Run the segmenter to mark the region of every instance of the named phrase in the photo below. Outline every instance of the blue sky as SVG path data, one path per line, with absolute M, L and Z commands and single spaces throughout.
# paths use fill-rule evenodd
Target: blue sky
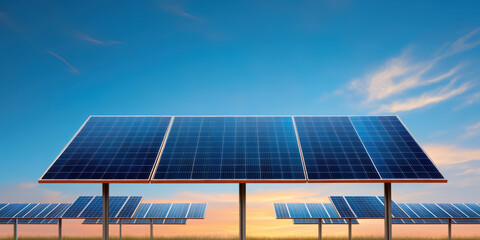
M 398 185 L 396 194 L 409 200 L 429 200 L 440 197 L 453 201 L 478 201 L 479 193 L 472 193 L 469 189 L 480 181 L 480 66 L 480 1 L 395 1 L 342 1 L 77 1 L 0 1 L 0 104 L 2 116 L 0 120 L 0 156 L 1 162 L 0 189 L 17 193 L 0 196 L 0 201 L 25 201 L 23 193 L 32 192 L 32 200 L 43 201 L 52 195 L 71 200 L 78 194 L 100 194 L 100 186 L 63 184 L 39 185 L 35 183 L 88 116 L 96 114 L 154 114 L 158 115 L 207 114 L 305 114 L 331 115 L 398 114 L 449 180 L 449 184 L 418 184 Z M 121 185 L 112 187 L 112 193 L 140 194 L 155 199 L 168 198 L 190 191 L 206 191 L 219 194 L 236 192 L 236 185 L 167 185 L 157 186 Z M 357 186 L 335 185 L 323 195 L 356 193 Z M 281 190 L 283 185 L 252 185 L 248 191 Z M 381 186 L 360 185 L 361 191 L 381 194 Z M 456 192 L 455 198 L 446 194 Z M 309 190 L 310 185 L 299 187 Z

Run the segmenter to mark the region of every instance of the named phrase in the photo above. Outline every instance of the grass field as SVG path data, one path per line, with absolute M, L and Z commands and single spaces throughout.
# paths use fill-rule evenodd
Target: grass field
M 231 238 L 205 237 L 174 237 L 170 238 L 164 237 L 159 237 L 154 240 L 237 240 L 238 238 L 231 237 Z M 292 237 L 273 238 L 263 237 L 252 237 L 247 240 L 317 240 L 317 238 L 311 237 L 312 238 Z M 444 240 L 448 238 L 437 238 L 411 237 L 409 238 L 394 238 L 394 240 Z M 62 239 L 69 240 L 100 240 L 102 237 L 65 237 Z M 18 239 L 25 240 L 55 240 L 59 238 L 54 237 L 21 237 Z M 353 237 L 354 240 L 383 240 L 383 237 Z M 480 236 L 476 237 L 454 237 L 453 240 L 479 240 Z M 122 240 L 149 240 L 149 237 L 123 237 Z M 324 237 L 323 240 L 343 240 L 348 239 L 345 237 Z M 5 238 L 0 238 L 0 240 L 10 240 L 11 238 L 7 238 L 3 237 Z M 110 237 L 111 240 L 115 240 L 119 238 L 114 237 Z

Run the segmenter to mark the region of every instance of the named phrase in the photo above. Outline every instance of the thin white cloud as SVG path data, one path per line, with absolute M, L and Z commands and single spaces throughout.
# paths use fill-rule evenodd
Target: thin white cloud
M 45 51 L 49 54 L 55 57 L 64 63 L 69 67 L 69 71 L 74 74 L 79 74 L 79 72 L 77 68 L 76 68 L 66 60 L 65 59 L 54 52 L 50 51 Z
M 163 2 L 159 4 L 159 7 L 163 10 L 174 15 L 193 20 L 198 21 L 204 21 L 204 19 L 197 16 L 193 15 L 190 13 L 186 12 L 180 4 L 172 3 L 167 3 Z
M 408 111 L 420 108 L 429 105 L 441 102 L 456 96 L 463 93 L 468 90 L 471 85 L 469 82 L 464 83 L 454 89 L 451 84 L 455 82 L 455 80 L 449 84 L 441 88 L 426 92 L 419 96 L 400 100 L 394 102 L 389 104 L 381 105 L 377 112 L 381 112 L 392 113 Z
M 428 144 L 423 147 L 424 149 L 434 162 L 439 165 L 451 165 L 464 163 L 477 160 L 480 160 L 480 149 L 464 148 L 459 147 L 454 145 L 436 144 Z
M 440 49 L 437 54 L 439 58 L 443 58 L 465 51 L 472 49 L 479 45 L 480 45 L 480 39 L 478 39 L 478 34 L 476 34 L 480 32 L 480 27 L 479 27 L 465 35 L 460 38 L 450 45 L 446 44 L 444 48 Z
M 461 137 L 464 138 L 469 138 L 473 137 L 478 136 L 480 135 L 480 121 L 477 123 L 466 127 L 465 132 Z
M 78 33 L 80 34 L 76 34 L 76 36 L 78 39 L 93 43 L 99 45 L 107 46 L 110 45 L 120 44 L 124 44 L 123 42 L 111 40 L 107 41 L 103 41 L 96 39 L 93 38 L 83 33 Z
M 472 94 L 467 97 L 465 102 L 454 109 L 455 110 L 456 110 L 467 107 L 471 105 L 480 101 L 480 92 L 477 92 Z

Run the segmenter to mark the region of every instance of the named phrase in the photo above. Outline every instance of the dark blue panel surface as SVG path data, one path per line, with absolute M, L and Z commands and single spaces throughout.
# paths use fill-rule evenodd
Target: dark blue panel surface
M 423 203 L 422 205 L 434 215 L 438 218 L 450 218 L 451 216 L 446 212 L 439 207 L 434 203 Z
M 480 215 L 480 205 L 475 203 L 465 203 L 465 205 L 476 213 Z
M 463 213 L 450 203 L 438 203 L 437 205 L 441 208 L 451 216 L 454 218 L 468 218 L 468 216 Z
M 322 203 L 306 203 L 306 205 L 310 214 L 312 218 L 328 218 L 330 217 L 325 208 L 324 208 Z
M 464 204 L 458 203 L 453 203 L 454 207 L 458 208 L 460 211 L 466 215 L 471 218 L 479 218 L 480 216 L 480 214 L 477 213 L 470 208 L 468 207 Z
M 276 218 L 290 218 L 290 216 L 289 214 L 285 203 L 274 203 L 274 209 L 276 216 Z
M 311 216 L 308 211 L 305 203 L 287 203 L 287 208 L 290 214 L 290 218 L 311 218 Z
M 23 209 L 29 205 L 26 203 L 10 203 L 2 209 L 0 211 L 0 217 L 14 217 Z
M 403 203 L 398 203 L 397 205 L 411 218 L 419 218 L 419 217 L 414 211 L 409 208 L 407 204 Z M 412 219 L 413 222 L 418 224 L 423 223 L 425 223 L 426 222 L 422 219 Z
M 323 203 L 323 205 L 325 208 L 330 218 L 338 218 L 340 217 L 335 210 L 334 206 L 332 204 L 328 203 Z
M 4 207 L 8 204 L 4 203 L 0 203 L 0 212 L 2 208 L 3 210 L 3 206 Z
M 190 206 L 190 203 L 173 203 L 171 208 L 168 213 L 167 218 L 186 218 L 187 213 Z
M 15 215 L 15 217 L 20 218 L 24 216 L 38 205 L 37 203 L 31 203 L 29 204 Z
M 149 210 L 152 204 L 153 203 L 141 203 L 137 211 L 134 216 L 134 218 L 144 218 Z
M 352 211 L 348 205 L 344 197 L 338 196 L 331 196 L 330 198 L 332 202 L 332 203 L 340 216 L 340 217 L 345 218 L 356 218 L 355 214 Z
M 163 224 L 186 224 L 187 219 L 164 219 Z
M 171 117 L 90 117 L 82 128 L 40 180 L 64 180 L 68 181 L 83 180 L 148 180 L 153 168 L 163 140 L 171 119 Z
M 57 203 L 53 203 L 51 204 L 47 204 L 47 206 L 36 215 L 35 218 L 44 218 L 57 207 L 58 207 L 59 204 Z M 50 222 L 44 221 L 46 219 L 32 219 L 28 222 L 31 224 L 47 224 Z M 37 210 L 38 211 L 40 209 L 37 209 L 40 206 L 37 206 L 37 208 L 33 210 Z
M 354 179 L 381 179 L 365 149 L 348 117 L 294 117 L 295 121 L 309 180 L 332 180 L 339 179 L 343 180 Z
M 375 196 L 346 196 L 345 198 L 350 207 L 354 213 L 358 218 L 381 218 L 385 216 L 383 203 Z
M 187 217 L 188 218 L 204 218 L 207 205 L 206 203 L 192 203 L 188 212 Z
M 62 203 L 60 204 L 45 217 L 50 218 L 56 218 L 65 217 L 63 216 L 66 212 L 66 211 L 73 205 L 69 203 Z
M 304 172 L 297 141 L 291 117 L 175 117 L 170 133 L 155 173 L 154 180 L 246 180 L 258 181 L 263 180 L 305 180 Z
M 79 218 L 100 218 L 102 217 L 103 207 L 103 198 L 100 196 L 96 196 L 85 209 L 80 215 Z M 110 196 L 109 199 L 109 215 L 111 218 L 115 218 L 120 210 L 123 206 L 129 197 L 125 196 Z
M 433 214 L 428 211 L 422 204 L 418 203 L 407 203 L 406 205 L 413 211 L 414 211 L 417 216 L 421 218 L 428 218 L 422 220 L 426 223 L 433 224 L 442 223 L 442 221 L 438 219 L 427 219 L 430 218 L 436 218 Z
M 39 203 L 41 204 L 36 204 L 36 206 L 27 213 L 22 216 L 24 218 L 34 218 L 47 208 L 50 204 L 46 203 Z
M 130 196 L 129 198 L 121 210 L 117 215 L 118 218 L 128 218 L 132 217 L 135 212 L 139 206 L 140 202 L 142 201 L 142 197 L 140 196 Z
M 172 203 L 152 203 L 151 207 L 150 208 L 145 217 L 146 218 L 163 218 L 167 217 L 167 215 L 172 206 Z
M 77 218 L 92 200 L 95 197 L 91 196 L 81 196 L 76 199 L 76 200 L 68 209 L 63 215 L 63 218 Z
M 442 175 L 413 138 L 408 131 L 396 116 L 364 116 L 360 117 L 350 117 L 352 122 L 376 167 L 382 179 L 443 179 Z

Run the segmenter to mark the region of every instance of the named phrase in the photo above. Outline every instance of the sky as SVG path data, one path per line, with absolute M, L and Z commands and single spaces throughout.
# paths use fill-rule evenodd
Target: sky
M 393 184 L 393 200 L 400 202 L 480 202 L 479 182 L 480 178 L 480 1 L 470 1 L 306 1 L 19 1 L 0 1 L 0 194 L 0 202 L 44 202 L 73 201 L 78 195 L 101 195 L 100 184 L 38 184 L 37 181 L 89 115 L 126 114 L 187 115 L 398 115 L 449 181 L 445 183 L 425 184 Z M 112 184 L 111 195 L 141 195 L 149 202 L 208 202 L 206 220 L 191 220 L 186 226 L 156 226 L 156 234 L 165 236 L 204 235 L 232 236 L 238 234 L 238 186 L 234 184 Z M 297 235 L 316 236 L 316 226 L 294 226 L 290 220 L 275 220 L 272 202 L 327 202 L 330 195 L 383 195 L 382 184 L 248 184 L 247 189 L 247 236 L 280 236 Z M 446 236 L 446 226 L 394 226 L 394 236 Z M 383 234 L 383 222 L 379 220 L 366 220 L 353 227 L 354 236 Z M 101 235 L 101 226 L 81 226 L 78 221 L 65 221 L 65 235 Z M 20 226 L 20 235 L 56 235 L 56 227 Z M 479 235 L 478 226 L 453 226 L 454 235 Z M 325 226 L 326 236 L 346 236 L 347 226 Z M 124 235 L 148 235 L 148 226 L 126 226 Z M 11 235 L 11 226 L 0 226 L 0 236 Z

